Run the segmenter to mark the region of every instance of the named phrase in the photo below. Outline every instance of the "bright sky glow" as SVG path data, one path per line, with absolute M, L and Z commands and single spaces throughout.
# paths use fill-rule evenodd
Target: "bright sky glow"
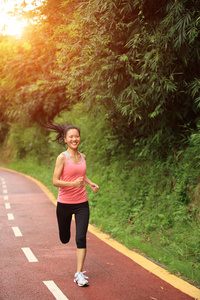
M 16 37 L 20 38 L 24 28 L 27 24 L 25 20 L 19 19 L 16 17 L 12 16 L 7 12 L 12 11 L 13 11 L 16 6 L 20 6 L 24 1 L 25 0 L 0 0 L 0 33 L 10 35 L 16 36 Z M 27 0 L 25 1 L 28 5 L 26 6 L 26 10 L 30 9 L 33 7 L 29 4 L 33 1 L 31 0 Z

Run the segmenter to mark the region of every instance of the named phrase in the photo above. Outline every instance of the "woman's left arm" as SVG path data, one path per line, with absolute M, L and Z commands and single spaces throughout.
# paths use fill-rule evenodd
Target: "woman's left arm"
M 91 181 L 85 174 L 85 182 L 96 194 L 98 192 L 99 186 Z M 82 155 L 86 161 L 86 157 L 82 152 Z
M 99 186 L 91 181 L 86 175 L 85 178 L 85 182 L 96 194 L 99 188 Z

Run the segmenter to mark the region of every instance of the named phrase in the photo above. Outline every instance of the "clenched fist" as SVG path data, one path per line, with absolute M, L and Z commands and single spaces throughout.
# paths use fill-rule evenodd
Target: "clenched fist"
M 74 181 L 74 187 L 78 187 L 79 188 L 84 186 L 84 178 L 82 177 L 80 177 Z

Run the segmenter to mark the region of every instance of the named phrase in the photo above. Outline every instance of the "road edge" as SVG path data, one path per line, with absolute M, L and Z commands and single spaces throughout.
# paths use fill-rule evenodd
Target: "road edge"
M 127 248 L 115 240 L 108 234 L 104 233 L 93 225 L 89 224 L 88 231 L 98 237 L 101 240 L 113 248 L 129 258 L 147 270 L 163 280 L 184 293 L 192 297 L 196 300 L 200 300 L 200 290 L 186 281 L 170 273 L 166 270 L 139 254 Z M 57 201 L 55 197 L 43 183 L 37 179 L 32 177 L 29 175 L 22 173 L 18 171 L 2 167 L 0 168 L 11 172 L 20 174 L 26 177 L 36 183 L 44 192 L 56 207 Z

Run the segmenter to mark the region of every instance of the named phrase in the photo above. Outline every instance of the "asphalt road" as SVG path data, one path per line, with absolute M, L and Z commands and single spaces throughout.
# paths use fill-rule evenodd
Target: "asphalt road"
M 32 180 L 21 174 L 0 168 L 0 230 L 1 236 L 0 259 L 0 300 L 51 300 L 55 299 L 60 300 L 125 300 L 129 299 L 138 300 L 188 300 L 200 298 L 200 290 L 196 289 L 191 286 L 191 293 L 185 293 L 175 287 L 144 268 L 122 253 L 112 247 L 100 239 L 89 231 L 87 237 L 88 243 L 88 251 L 85 265 L 86 275 L 89 276 L 90 287 L 79 287 L 73 281 L 73 277 L 76 270 L 76 258 L 75 229 L 74 220 L 72 223 L 72 235 L 70 243 L 64 246 L 59 240 L 56 216 L 56 207 L 49 199 L 48 195 L 43 191 L 39 185 Z

